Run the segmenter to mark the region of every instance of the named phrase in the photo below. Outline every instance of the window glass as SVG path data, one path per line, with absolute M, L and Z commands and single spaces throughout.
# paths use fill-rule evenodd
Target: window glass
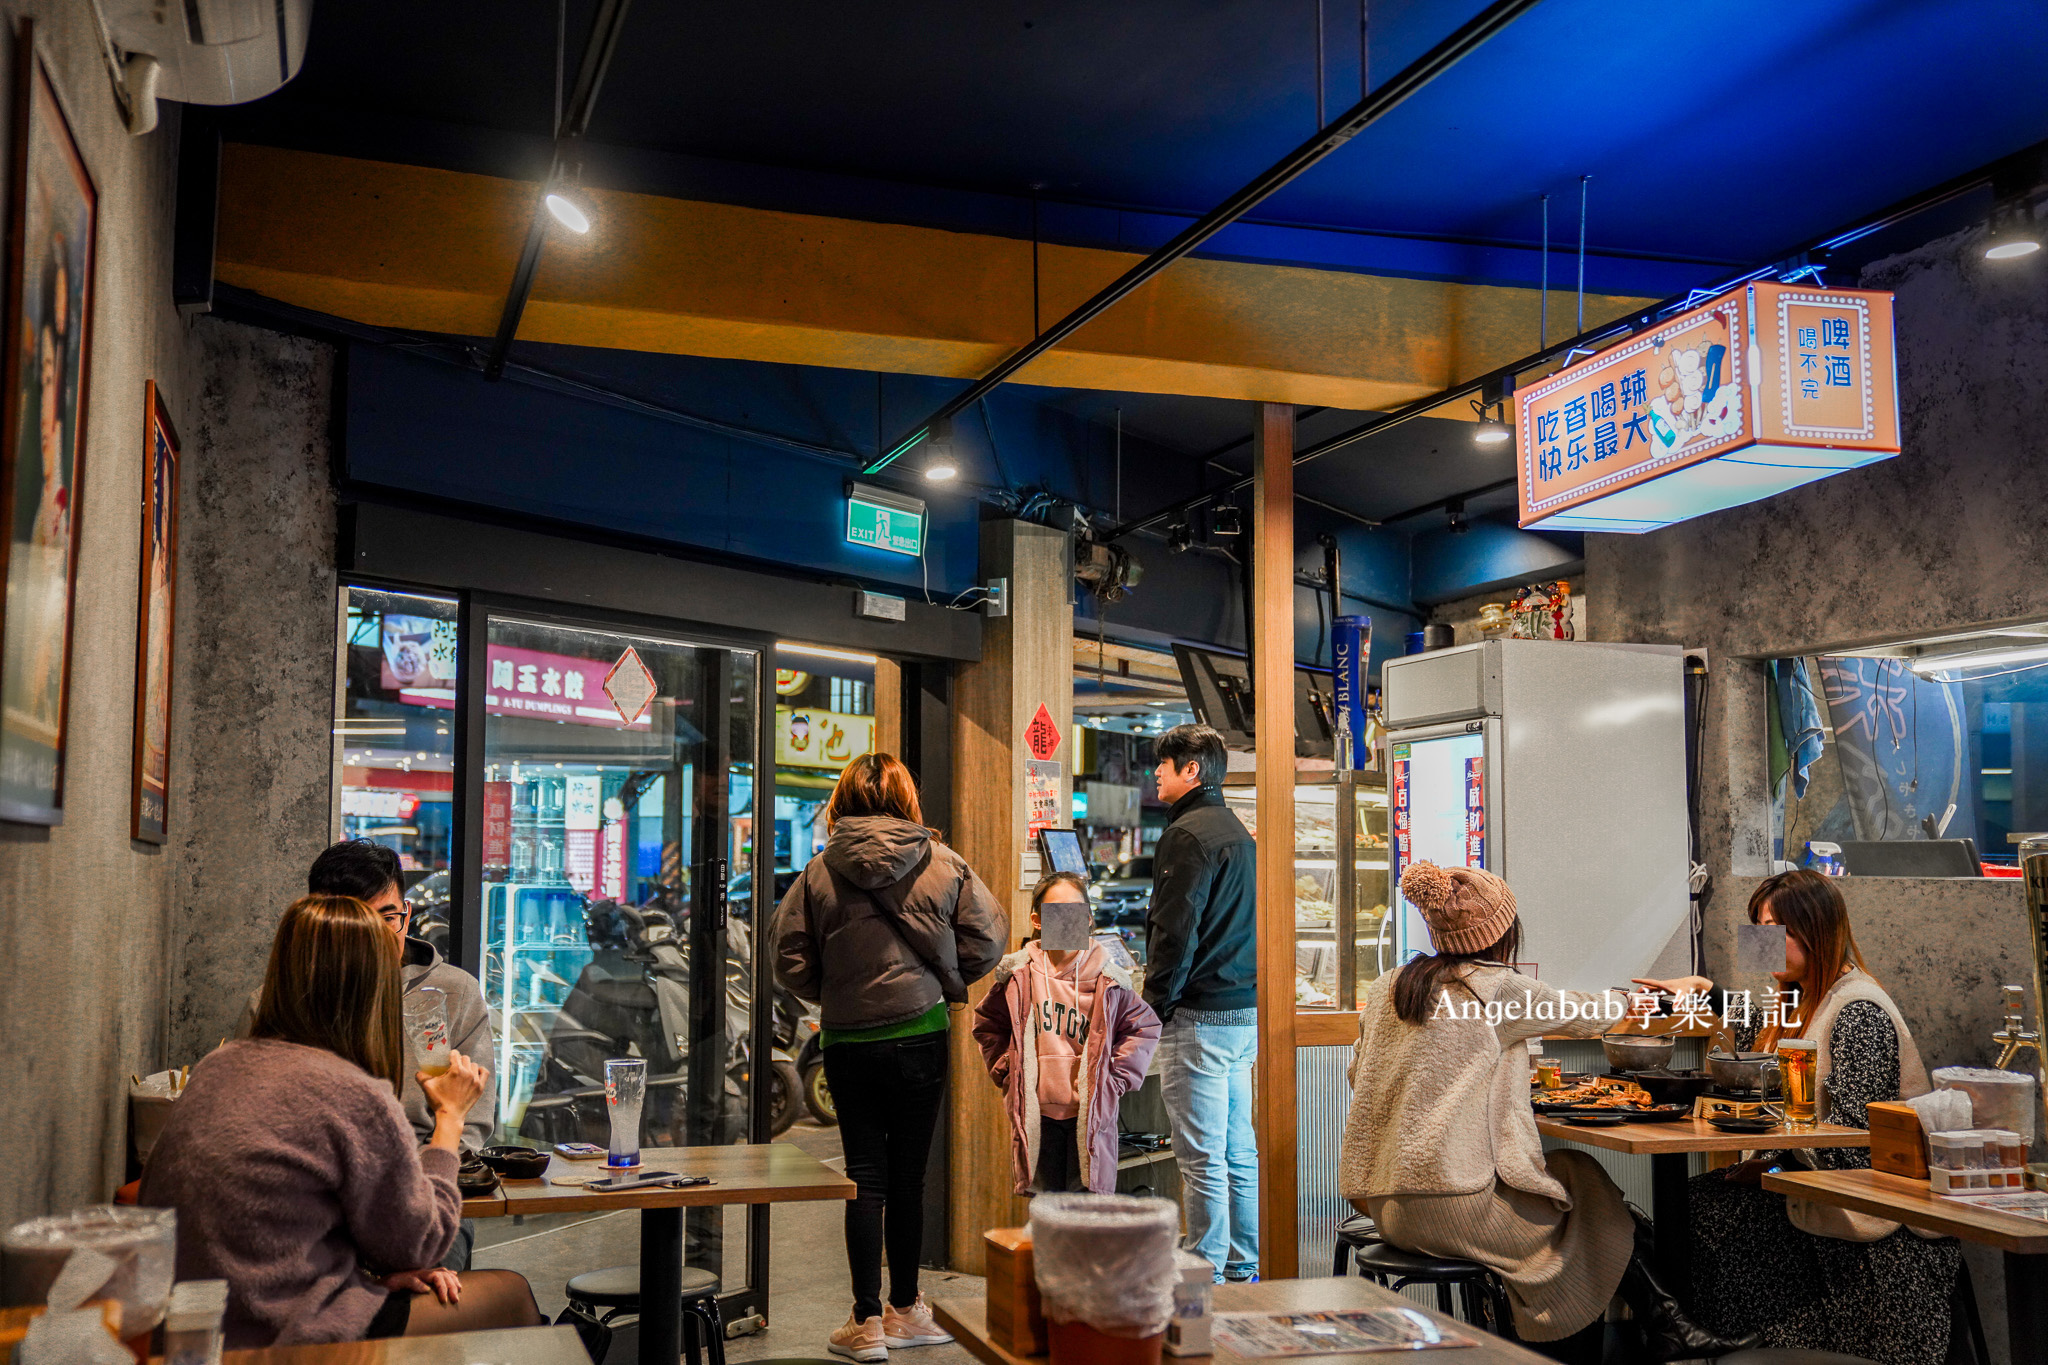
M 776 774 L 773 843 L 777 899 L 800 871 L 823 847 L 825 838 L 824 809 L 840 773 L 850 759 L 875 749 L 875 656 L 845 650 L 785 642 L 776 647 Z
M 435 923 L 414 925 L 446 947 L 447 871 L 452 850 L 453 731 L 457 633 L 456 604 L 448 599 L 350 586 L 343 589 L 339 708 L 334 725 L 334 756 L 339 776 L 334 822 L 336 838 L 366 838 L 394 849 L 407 872 L 411 900 Z

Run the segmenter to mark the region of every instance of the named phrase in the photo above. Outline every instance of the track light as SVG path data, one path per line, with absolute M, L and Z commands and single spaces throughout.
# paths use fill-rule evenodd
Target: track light
M 940 418 L 930 424 L 925 444 L 927 452 L 923 475 L 930 481 L 945 482 L 957 477 L 959 470 L 952 445 L 952 424 L 950 419 Z
M 2035 226 L 2031 207 L 2022 196 L 2011 196 L 2002 201 L 1992 213 L 1989 224 L 1990 238 L 1983 251 L 1985 260 L 2000 261 L 2029 256 L 2041 250 L 2041 243 Z
M 1479 419 L 1474 432 L 1474 443 L 1482 445 L 1494 445 L 1511 440 L 1512 433 L 1503 419 L 1504 402 L 1495 398 L 1484 401 L 1474 401 L 1472 407 Z
M 1192 539 L 1191 530 L 1186 520 L 1171 523 L 1167 531 L 1167 542 L 1169 550 L 1174 553 L 1183 553 L 1191 549 Z
M 578 234 L 589 232 L 590 224 L 588 216 L 577 202 L 562 192 L 549 192 L 545 198 L 546 205 L 553 217 L 566 228 Z
M 1465 518 L 1465 500 L 1461 497 L 1448 499 L 1444 505 L 1447 516 L 1447 530 L 1453 534 L 1461 534 L 1469 531 L 1469 524 Z

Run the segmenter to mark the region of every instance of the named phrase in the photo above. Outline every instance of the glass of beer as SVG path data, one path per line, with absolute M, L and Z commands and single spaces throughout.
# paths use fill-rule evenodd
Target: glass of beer
M 419 987 L 406 994 L 404 1003 L 406 1035 L 413 1051 L 417 1070 L 431 1076 L 441 1076 L 449 1070 L 451 1046 L 445 992 L 435 987 Z
M 1787 1038 L 1780 1041 L 1775 1050 L 1782 1096 L 1785 1125 L 1790 1130 L 1810 1130 L 1816 1123 L 1817 1063 L 1817 1041 Z
M 615 1169 L 632 1169 L 640 1166 L 640 1129 L 646 1082 L 646 1061 L 642 1058 L 616 1058 L 605 1061 L 605 1090 L 610 1122 L 610 1141 L 606 1165 Z

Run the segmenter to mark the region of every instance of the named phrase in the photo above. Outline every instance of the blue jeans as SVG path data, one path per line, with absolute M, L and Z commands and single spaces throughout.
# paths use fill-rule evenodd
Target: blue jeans
M 1258 1051 L 1256 1027 L 1199 1024 L 1178 1013 L 1163 1028 L 1158 1052 L 1162 1094 L 1173 1128 L 1173 1144 L 1182 1181 L 1189 1249 L 1215 1265 L 1219 1278 L 1247 1279 L 1258 1270 L 1258 1161 L 1252 1111 L 1252 1067 Z

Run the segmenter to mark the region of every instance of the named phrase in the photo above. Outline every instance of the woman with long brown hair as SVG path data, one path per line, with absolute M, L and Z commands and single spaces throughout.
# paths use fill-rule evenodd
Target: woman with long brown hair
M 1894 1222 L 1789 1201 L 1760 1187 L 1761 1174 L 1778 1167 L 1869 1168 L 1867 1149 L 1832 1148 L 1793 1152 L 1766 1152 L 1694 1179 L 1690 1192 L 1695 1243 L 1693 1265 L 1701 1314 L 1725 1329 L 1761 1332 L 1769 1347 L 1842 1352 L 1888 1365 L 1938 1365 L 1947 1357 L 1951 1293 L 1961 1259 L 1953 1240 L 1923 1238 Z M 1777 972 L 1775 1009 L 1731 1010 L 1735 1047 L 1771 1051 L 1787 1040 L 1804 1040 L 1817 1049 L 1816 1090 L 1820 1120 L 1849 1127 L 1867 1128 L 1866 1104 L 1922 1094 L 1930 1087 L 1926 1071 L 1899 1008 L 1869 973 L 1855 942 L 1845 900 L 1835 880 L 1802 868 L 1760 882 L 1747 904 L 1749 922 L 1785 928 L 1785 968 Z
M 838 1114 L 848 1176 L 859 1186 L 844 1220 L 855 1305 L 847 1323 L 830 1335 L 828 1350 L 856 1362 L 886 1361 L 888 1350 L 950 1342 L 918 1292 L 924 1174 L 949 1067 L 949 1004 L 965 1004 L 969 984 L 994 970 L 1008 943 L 1008 918 L 971 868 L 924 825 L 915 782 L 905 765 L 890 755 L 869 752 L 846 765 L 826 807 L 829 838 L 779 904 L 771 928 L 777 978 L 801 998 L 821 1004 L 824 1068 Z M 886 1305 L 881 1298 L 885 1227 L 891 1290 Z
M 290 905 L 278 926 L 249 1038 L 226 1043 L 197 1065 L 150 1157 L 140 1202 L 179 1212 L 178 1278 L 227 1280 L 226 1340 L 234 1349 L 534 1325 L 543 1322 L 524 1278 L 510 1271 L 451 1272 L 438 1267 L 456 1236 L 462 1201 L 455 1182 L 463 1124 L 488 1075 L 458 1051 L 445 1075 L 417 1077 L 437 1115 L 431 1142 L 421 1149 L 398 1098 L 404 1056 L 399 958 L 393 938 L 377 915 L 356 898 L 312 894 Z
M 1386 1242 L 1408 1251 L 1478 1261 L 1505 1284 L 1518 1337 L 1554 1360 L 1598 1362 L 1605 1309 L 1617 1294 L 1628 1302 L 1645 1337 L 1643 1360 L 1664 1361 L 1716 1356 L 1754 1343 L 1717 1336 L 1694 1325 L 1650 1270 L 1647 1224 L 1637 1225 L 1612 1178 L 1585 1152 L 1544 1151 L 1529 1102 L 1526 1039 L 1548 1035 L 1590 1037 L 1611 1029 L 1631 1011 L 1623 994 L 1563 991 L 1516 971 L 1521 932 L 1514 895 L 1502 879 L 1481 869 L 1444 868 L 1423 861 L 1405 869 L 1399 888 L 1428 924 L 1434 949 L 1373 982 L 1363 1005 L 1351 1073 L 1353 1096 L 1340 1156 L 1339 1192 L 1373 1219 Z

